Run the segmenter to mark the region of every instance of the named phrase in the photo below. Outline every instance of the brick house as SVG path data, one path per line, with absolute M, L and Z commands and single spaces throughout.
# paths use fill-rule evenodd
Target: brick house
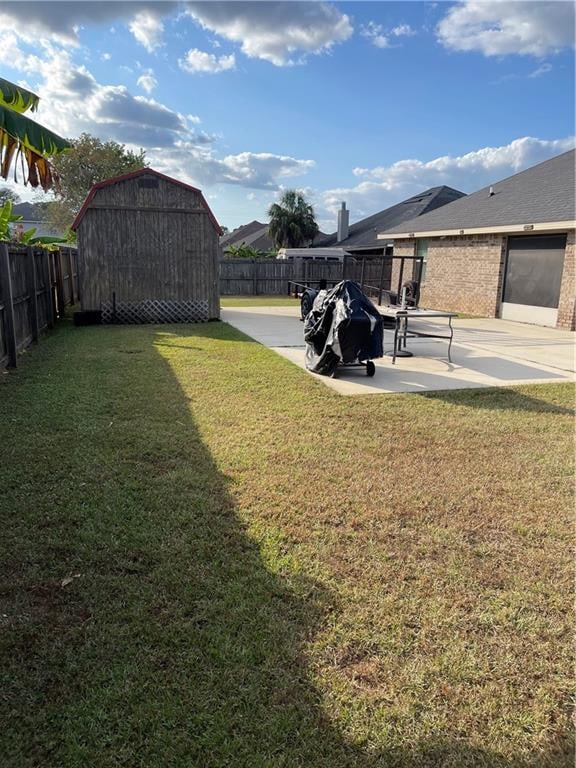
M 418 255 L 424 258 L 421 279 L 421 305 L 467 313 L 574 330 L 576 322 L 575 230 L 576 226 L 575 193 L 575 151 L 572 150 L 448 204 L 437 210 L 405 222 L 379 234 L 379 239 L 393 243 L 394 255 Z

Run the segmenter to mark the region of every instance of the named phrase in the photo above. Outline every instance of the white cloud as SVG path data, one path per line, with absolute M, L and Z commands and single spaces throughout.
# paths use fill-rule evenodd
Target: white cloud
M 552 71 L 553 68 L 551 64 L 546 62 L 539 66 L 527 76 L 530 78 L 537 78 Z
M 73 138 L 86 131 L 105 140 L 112 139 L 136 149 L 143 147 L 152 166 L 170 175 L 200 186 L 228 184 L 254 189 L 277 190 L 281 180 L 305 174 L 314 166 L 313 161 L 268 153 L 243 152 L 219 158 L 215 148 L 216 136 L 197 129 L 200 118 L 195 115 L 183 115 L 148 97 L 132 95 L 126 86 L 101 84 L 85 66 L 73 64 L 69 51 L 48 47 L 44 57 L 25 54 L 9 35 L 0 36 L 0 62 L 9 52 L 18 62 L 17 67 L 31 79 L 21 84 L 34 90 L 41 98 L 38 114 L 39 122 L 62 136 Z
M 191 49 L 186 53 L 184 58 L 178 61 L 180 68 L 189 73 L 218 73 L 235 69 L 236 65 L 235 54 L 217 57 L 217 55 L 195 49 Z
M 91 0 L 80 2 L 66 2 L 61 0 L 22 2 L 11 0 L 2 3 L 0 10 L 0 28 L 4 31 L 14 31 L 23 39 L 30 43 L 37 44 L 40 40 L 68 46 L 79 46 L 79 29 L 88 24 L 106 24 L 116 19 L 130 22 L 129 26 L 136 39 L 150 51 L 154 50 L 160 45 L 162 28 L 161 19 L 176 10 L 178 2 L 156 2 L 152 0 L 117 0 L 113 2 L 102 2 Z
M 327 190 L 321 194 L 321 214 L 333 221 L 342 200 L 346 200 L 351 211 L 351 220 L 357 220 L 374 213 L 433 186 L 446 185 L 468 193 L 497 181 L 574 147 L 576 143 L 575 137 L 553 140 L 523 137 L 501 147 L 486 147 L 458 156 L 442 156 L 429 161 L 414 159 L 401 160 L 388 166 L 381 166 L 370 169 L 356 168 L 353 172 L 361 181 L 354 187 Z
M 409 24 L 402 24 L 386 30 L 384 26 L 373 21 L 369 21 L 368 24 L 361 28 L 360 34 L 368 39 L 375 47 L 382 48 L 386 48 L 393 47 L 390 38 L 408 37 L 417 34 Z
M 124 85 L 104 85 L 98 82 L 86 67 L 73 64 L 69 52 L 51 49 L 46 57 L 26 56 L 20 60 L 20 68 L 33 78 L 32 89 L 40 95 L 39 121 L 61 135 L 74 137 L 83 131 L 137 146 L 169 146 L 183 137 L 189 137 L 191 132 L 186 117 L 152 99 L 142 96 L 133 96 Z M 196 137 L 198 143 L 206 143 L 211 139 L 200 132 Z
M 310 54 L 319 54 L 330 50 L 334 44 L 344 41 L 350 37 L 353 30 L 349 18 L 328 2 L 233 2 L 191 2 L 187 4 L 188 12 L 203 28 L 241 45 L 242 52 L 249 57 L 268 61 L 277 66 L 285 66 L 301 62 Z
M 137 13 L 128 26 L 135 38 L 147 51 L 151 53 L 158 49 L 162 45 L 161 40 L 164 29 L 161 18 L 148 10 Z
M 574 6 L 572 2 L 536 2 L 512 0 L 468 0 L 450 9 L 437 28 L 438 38 L 445 47 L 458 51 L 479 51 L 487 56 L 499 56 L 510 54 L 545 56 L 574 45 Z
M 518 80 L 539 78 L 553 71 L 553 67 L 549 62 L 544 62 L 535 69 L 527 73 L 511 73 L 503 75 L 493 82 L 494 84 L 498 84 L 506 82 Z
M 390 42 L 388 37 L 384 33 L 384 29 L 382 25 L 377 24 L 373 21 L 369 21 L 367 25 L 362 27 L 360 33 L 363 36 L 369 39 L 374 46 L 380 48 L 386 48 L 390 47 Z
M 174 175 L 196 185 L 210 187 L 217 184 L 235 185 L 252 189 L 275 190 L 279 188 L 279 179 L 299 176 L 308 172 L 314 165 L 313 161 L 299 159 L 267 153 L 244 152 L 219 159 L 211 147 L 201 147 L 185 142 L 179 142 L 172 147 L 148 151 L 147 155 L 155 168 L 170 175 Z
M 395 27 L 390 30 L 390 34 L 395 37 L 409 36 L 413 36 L 417 33 L 410 25 L 406 24 L 402 24 Z
M 101 56 L 101 60 L 106 61 L 107 61 L 111 60 L 112 56 L 109 52 L 103 52 Z
M 157 87 L 158 83 L 155 77 L 152 69 L 148 69 L 137 79 L 137 85 L 149 94 Z

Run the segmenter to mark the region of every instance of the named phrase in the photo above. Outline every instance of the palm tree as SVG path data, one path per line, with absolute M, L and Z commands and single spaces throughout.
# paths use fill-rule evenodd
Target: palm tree
M 268 231 L 277 248 L 288 247 L 299 247 L 305 244 L 310 244 L 319 232 L 312 206 L 307 203 L 302 193 L 295 190 L 287 190 L 282 196 L 281 201 L 270 206 L 268 213 L 270 220 Z
M 64 151 L 70 147 L 69 142 L 22 114 L 28 110 L 35 112 L 40 98 L 31 92 L 0 77 L 0 177 L 7 179 L 10 169 L 14 167 L 14 176 L 17 181 L 17 167 L 21 166 L 25 173 L 24 184 L 28 183 L 33 187 L 41 186 L 46 191 L 52 188 L 58 180 L 48 158 Z

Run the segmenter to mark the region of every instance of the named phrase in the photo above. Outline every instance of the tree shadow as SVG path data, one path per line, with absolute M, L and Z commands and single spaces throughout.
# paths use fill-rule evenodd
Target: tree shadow
M 442 400 L 455 405 L 487 410 L 518 411 L 547 414 L 557 414 L 574 416 L 575 408 L 556 403 L 550 403 L 549 398 L 543 399 L 529 395 L 512 388 L 488 388 L 484 387 L 455 390 L 444 390 L 415 393 L 422 397 L 432 400 Z M 565 385 L 570 382 L 558 382 Z
M 508 761 L 500 755 L 438 738 L 401 749 L 378 751 L 347 741 L 337 724 L 328 717 L 306 657 L 305 646 L 331 612 L 338 609 L 333 595 L 311 579 L 273 570 L 241 522 L 228 486 L 191 416 L 190 403 L 167 362 L 142 335 L 109 329 L 110 338 L 121 333 L 122 349 L 133 343 L 142 353 L 123 358 L 121 349 L 110 348 L 101 329 L 82 329 L 78 332 L 90 341 L 67 353 L 76 367 L 48 362 L 38 375 L 50 375 L 55 388 L 68 377 L 68 392 L 76 395 L 75 406 L 85 417 L 75 439 L 75 451 L 62 456 L 62 478 L 73 477 L 74 498 L 48 494 L 31 519 L 30 541 L 38 541 L 34 522 L 50 513 L 40 548 L 30 547 L 29 559 L 16 565 L 30 586 L 23 597 L 4 588 L 5 605 L 18 606 L 26 621 L 12 633 L 6 655 L 27 665 L 27 678 L 11 688 L 10 720 L 18 719 L 17 732 L 25 747 L 19 752 L 13 743 L 3 751 L 9 766 L 162 766 L 258 768 L 383 768 L 387 766 L 493 766 L 528 768 L 561 764 L 542 756 L 535 762 Z M 80 573 L 65 589 L 46 573 Z M 57 421 L 69 419 L 69 405 L 62 402 Z

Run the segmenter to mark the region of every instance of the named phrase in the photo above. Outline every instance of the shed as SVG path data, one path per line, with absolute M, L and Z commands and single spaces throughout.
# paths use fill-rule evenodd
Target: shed
M 81 307 L 83 312 L 101 312 L 102 322 L 141 323 L 186 322 L 205 321 L 218 318 L 220 313 L 218 275 L 221 229 L 200 190 L 149 168 L 104 180 L 93 186 L 72 226 L 78 236 L 78 266 Z

